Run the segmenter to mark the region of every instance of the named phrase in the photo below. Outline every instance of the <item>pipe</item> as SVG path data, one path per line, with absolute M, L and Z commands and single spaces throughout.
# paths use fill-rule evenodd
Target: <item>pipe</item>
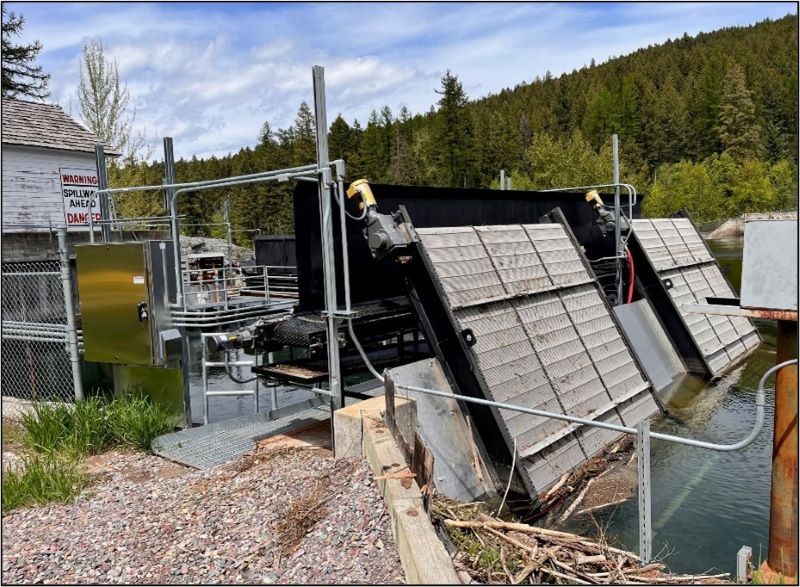
M 796 368 L 783 371 L 776 378 L 772 463 L 769 541 L 767 564 L 770 571 L 782 574 L 787 583 L 797 580 L 798 572 L 798 374 Z M 777 360 L 798 356 L 797 321 L 778 320 Z
M 58 238 L 59 253 L 61 272 L 61 277 L 66 317 L 66 336 L 68 343 L 73 379 L 73 385 L 76 402 L 84 399 L 81 375 L 79 353 L 73 302 L 66 229 L 59 229 L 57 234 Z
M 173 219 L 173 252 L 175 264 L 176 278 L 179 282 L 180 260 L 179 225 L 177 218 L 177 197 L 184 193 L 246 184 L 259 183 L 276 180 L 281 181 L 287 181 L 300 175 L 310 173 L 306 168 L 294 168 L 302 171 L 284 170 L 279 170 L 265 173 L 251 179 L 242 179 L 232 178 L 223 182 L 186 187 L 176 190 L 169 199 L 170 215 Z M 178 303 L 183 306 L 183 297 L 182 284 L 178 284 Z
M 459 401 L 525 413 L 532 415 L 566 421 L 572 423 L 597 427 L 630 434 L 637 434 L 637 429 L 562 414 L 558 414 L 511 404 L 456 394 L 447 393 L 436 390 L 395 383 L 396 387 L 407 390 L 447 398 L 455 399 Z M 654 432 L 650 433 L 650 437 L 680 444 L 724 452 L 735 451 L 748 445 L 756 438 L 762 427 L 764 418 L 764 386 L 767 380 L 772 374 L 786 366 L 797 363 L 798 359 L 790 359 L 774 366 L 766 371 L 759 381 L 756 402 L 756 422 L 753 429 L 747 437 L 734 444 L 720 444 L 684 438 L 672 435 Z M 381 382 L 385 382 L 385 378 L 379 374 L 371 363 L 355 335 L 349 319 L 348 326 L 350 336 L 369 371 Z

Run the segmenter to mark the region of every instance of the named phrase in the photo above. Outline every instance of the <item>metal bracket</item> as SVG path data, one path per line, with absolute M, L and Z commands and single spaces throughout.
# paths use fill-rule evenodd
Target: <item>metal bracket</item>
M 357 318 L 361 315 L 358 311 L 350 310 L 352 311 L 342 310 L 335 310 L 331 312 L 325 311 L 320 312 L 322 317 L 327 318 L 329 315 L 336 319 L 352 319 Z

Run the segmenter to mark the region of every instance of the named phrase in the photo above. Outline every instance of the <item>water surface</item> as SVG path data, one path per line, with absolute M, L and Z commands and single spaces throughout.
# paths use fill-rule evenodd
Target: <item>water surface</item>
M 755 563 L 766 557 L 768 540 L 770 483 L 774 398 L 770 383 L 767 387 L 764 428 L 753 443 L 740 451 L 723 453 L 652 440 L 651 459 L 653 550 L 674 572 L 695 573 L 710 571 L 735 573 L 736 553 L 742 545 L 752 546 Z M 755 390 L 762 373 L 775 363 L 775 323 L 759 322 L 758 326 L 764 341 L 753 354 L 718 381 L 711 384 L 688 375 L 666 394 L 668 410 L 686 423 L 656 417 L 651 423 L 652 430 L 720 443 L 734 443 L 750 433 L 755 420 Z M 634 552 L 638 552 L 638 502 L 633 499 L 621 505 L 596 515 L 596 520 L 612 538 Z M 709 244 L 735 290 L 739 291 L 741 276 L 742 240 L 709 241 Z M 585 518 L 571 523 L 572 530 L 596 534 L 594 522 Z

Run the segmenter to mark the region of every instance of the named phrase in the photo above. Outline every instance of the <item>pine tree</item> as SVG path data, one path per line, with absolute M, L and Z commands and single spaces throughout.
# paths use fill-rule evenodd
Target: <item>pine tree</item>
M 329 152 L 331 160 L 340 159 L 347 160 L 347 156 L 350 152 L 352 148 L 351 139 L 351 128 L 340 113 L 331 125 L 329 135 Z
M 747 88 L 744 72 L 738 64 L 732 64 L 724 78 L 722 101 L 718 121 L 718 131 L 723 148 L 737 159 L 758 158 L 762 151 L 761 138 L 761 131 L 755 113 L 755 107 L 751 97 L 751 93 Z
M 374 109 L 370 114 L 369 120 L 366 128 L 363 132 L 360 151 L 364 174 L 370 181 L 379 182 L 385 180 L 388 168 L 389 154 L 387 141 L 385 139 L 385 133 L 379 115 Z
M 434 126 L 438 184 L 451 187 L 465 187 L 472 186 L 474 181 L 473 138 L 473 128 L 471 119 L 467 110 L 467 97 L 459 78 L 448 70 L 441 80 L 441 90 L 435 90 L 441 96 Z
M 15 45 L 12 41 L 12 37 L 19 37 L 24 26 L 24 15 L 17 15 L 13 12 L 7 14 L 6 6 L 2 5 L 2 97 L 15 97 L 22 96 L 41 100 L 49 96 L 48 85 L 50 75 L 44 73 L 41 66 L 33 63 L 42 49 L 42 45 L 38 40 L 28 45 Z
M 293 164 L 298 166 L 314 163 L 316 158 L 315 119 L 308 104 L 304 100 L 299 107 L 293 126 L 294 136 L 294 150 Z

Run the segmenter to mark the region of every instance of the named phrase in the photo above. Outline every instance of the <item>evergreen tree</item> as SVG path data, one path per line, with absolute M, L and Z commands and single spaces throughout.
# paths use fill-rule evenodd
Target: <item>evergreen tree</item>
M 316 152 L 315 121 L 314 116 L 308 104 L 304 100 L 299 107 L 294 123 L 293 128 L 294 151 L 293 164 L 298 166 L 310 164 L 316 162 Z
M 735 158 L 741 159 L 748 158 L 758 158 L 762 149 L 761 142 L 761 132 L 755 114 L 755 107 L 751 97 L 751 93 L 747 87 L 744 72 L 738 64 L 732 64 L 725 77 L 718 121 L 718 131 L 723 148 Z
M 436 114 L 434 130 L 436 148 L 437 184 L 452 187 L 466 187 L 474 185 L 473 140 L 472 122 L 467 109 L 467 96 L 459 79 L 448 70 L 441 80 L 441 90 L 435 90 L 441 97 L 438 102 L 439 108 Z
M 378 114 L 374 109 L 370 114 L 367 126 L 362 135 L 360 152 L 363 165 L 363 171 L 367 178 L 372 181 L 379 182 L 384 181 L 388 167 L 389 155 L 388 146 L 383 128 Z
M 2 5 L 2 97 L 28 97 L 40 100 L 49 97 L 48 84 L 50 75 L 44 73 L 41 66 L 34 63 L 42 48 L 42 44 L 38 40 L 28 45 L 18 45 L 13 43 L 13 37 L 19 37 L 24 26 L 24 16 L 13 13 L 7 13 L 6 5 Z
M 351 128 L 340 113 L 331 125 L 329 135 L 329 152 L 331 160 L 340 159 L 347 160 L 348 156 L 352 149 L 352 143 Z

